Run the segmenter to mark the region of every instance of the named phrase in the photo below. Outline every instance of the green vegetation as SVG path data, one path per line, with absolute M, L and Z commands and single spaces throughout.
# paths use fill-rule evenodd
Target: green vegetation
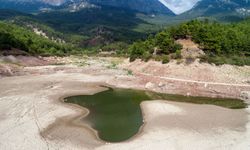
M 0 50 L 10 50 L 14 48 L 19 49 L 34 55 L 64 55 L 68 53 L 72 52 L 73 47 L 68 45 L 54 42 L 48 39 L 38 35 L 33 32 L 21 27 L 12 24 L 0 22 Z
M 199 44 L 201 48 L 205 51 L 206 55 L 200 59 L 207 62 L 218 64 L 222 64 L 226 63 L 238 65 L 250 65 L 250 18 L 239 23 L 226 24 L 222 24 L 217 22 L 211 22 L 207 20 L 202 21 L 198 20 L 193 20 L 186 23 L 183 23 L 177 26 L 169 28 L 155 35 L 154 37 L 150 36 L 147 40 L 143 41 L 135 42 L 130 48 L 131 51 L 130 58 L 132 61 L 137 58 L 146 59 L 144 58 L 152 57 L 154 53 L 161 56 L 170 55 L 171 53 L 171 58 L 176 59 L 181 59 L 181 51 L 180 53 L 181 46 L 175 43 L 175 39 L 180 39 L 191 38 L 195 42 Z M 157 53 L 154 51 L 157 50 Z
M 62 10 L 53 11 L 45 13 L 33 14 L 29 14 L 14 12 L 7 10 L 0 10 L 0 20 L 23 27 L 31 31 L 36 28 L 43 32 L 47 35 L 49 39 L 60 39 L 76 47 L 85 49 L 85 53 L 97 53 L 100 49 L 104 51 L 115 51 L 117 55 L 128 55 L 128 46 L 136 40 L 145 38 L 151 33 L 157 32 L 161 29 L 160 25 L 156 25 L 152 22 L 148 21 L 151 17 L 143 18 L 137 15 L 138 12 L 130 10 L 114 8 L 114 7 L 103 6 L 102 8 L 93 8 L 83 9 L 79 11 L 75 12 L 70 12 Z
M 89 37 L 86 36 L 73 33 L 66 33 L 60 32 L 53 28 L 47 25 L 42 21 L 35 18 L 33 17 L 35 16 L 28 16 L 22 15 L 24 16 L 14 16 L 6 19 L 5 22 L 8 22 L 24 28 L 28 30 L 32 31 L 35 29 L 36 29 L 45 33 L 48 38 L 52 40 L 60 42 L 64 42 L 69 43 L 77 47 L 81 47 L 81 42 L 87 40 Z M 0 10 L 0 14 L 1 16 L 1 12 Z
M 135 11 L 124 9 L 115 8 L 113 7 L 104 6 L 100 8 L 93 8 L 83 9 L 79 11 L 74 12 L 62 11 L 56 11 L 45 13 L 41 13 L 35 16 L 36 19 L 41 21 L 48 26 L 60 32 L 70 34 L 75 34 L 88 37 L 88 39 L 81 43 L 83 47 L 98 46 L 104 46 L 111 43 L 120 42 L 130 43 L 139 38 L 146 37 L 147 34 L 144 32 L 138 32 L 134 30 L 138 25 L 143 24 L 149 24 L 149 23 L 137 17 Z
M 133 76 L 133 71 L 131 70 L 127 70 L 126 68 L 127 74 L 127 75 L 132 76 Z
M 165 64 L 169 63 L 170 59 L 169 60 L 169 56 L 163 56 L 162 61 L 163 64 Z
M 53 55 L 76 54 L 83 53 L 91 55 L 100 52 L 110 52 L 106 55 L 126 56 L 130 56 L 131 62 L 137 58 L 145 60 L 154 59 L 167 63 L 172 59 L 176 59 L 182 63 L 181 46 L 174 41 L 181 38 L 190 38 L 195 42 L 199 44 L 206 54 L 199 59 L 203 62 L 213 63 L 217 65 L 225 64 L 246 65 L 250 65 L 250 19 L 235 23 L 222 24 L 214 21 L 210 21 L 206 19 L 200 20 L 194 20 L 170 27 L 156 34 L 155 32 L 163 28 L 163 24 L 169 24 L 169 21 L 165 21 L 164 18 L 170 19 L 171 24 L 179 22 L 172 22 L 171 16 L 152 16 L 138 13 L 133 11 L 107 7 L 102 7 L 101 9 L 97 8 L 85 9 L 77 12 L 55 11 L 34 15 L 5 10 L 0 10 L 0 19 L 6 21 L 0 23 L 1 44 L 0 47 L 3 50 L 14 48 L 20 49 L 35 55 Z M 48 38 L 44 38 L 33 33 L 34 28 L 45 33 Z
M 106 45 L 101 48 L 103 51 L 109 52 L 113 52 L 117 54 L 118 55 L 123 55 L 128 53 L 127 50 L 129 45 L 127 43 L 121 42 L 116 42 L 114 43 L 113 43 Z
M 154 36 L 150 36 L 147 40 L 143 41 L 139 41 L 134 43 L 130 48 L 130 60 L 132 61 L 136 59 L 136 58 L 140 58 L 144 60 L 147 60 L 153 57 L 153 55 L 158 55 L 165 56 L 165 60 L 167 56 L 166 55 L 177 52 L 181 49 L 181 45 L 175 43 L 175 41 L 173 37 L 171 37 L 170 32 L 164 31 L 162 31 Z
M 188 22 L 172 28 L 171 27 L 170 32 L 173 38 L 177 39 L 182 38 L 186 38 L 191 35 L 193 41 L 197 43 L 207 52 L 220 55 L 221 54 L 245 54 L 250 51 L 249 50 L 250 43 L 249 39 L 250 35 L 250 20 L 247 20 L 243 22 L 236 24 L 222 24 L 215 22 L 209 22 L 208 20 L 202 21 L 195 20 Z

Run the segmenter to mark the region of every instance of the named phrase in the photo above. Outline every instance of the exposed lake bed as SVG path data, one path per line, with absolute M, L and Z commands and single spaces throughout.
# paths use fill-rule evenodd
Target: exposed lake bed
M 249 108 L 239 109 L 230 109 L 212 105 L 205 105 L 158 100 L 152 101 L 145 101 L 139 104 L 143 118 L 143 126 L 136 134 L 127 140 L 117 143 L 110 143 L 100 139 L 96 130 L 94 130 L 89 122 L 84 120 L 91 112 L 87 109 L 74 104 L 67 104 L 62 102 L 63 98 L 76 95 L 94 95 L 108 89 L 100 85 L 108 85 L 114 88 L 127 88 L 139 90 L 145 90 L 145 82 L 139 82 L 136 75 L 127 75 L 125 71 L 109 70 L 103 72 L 100 68 L 93 71 L 85 70 L 77 71 L 77 68 L 72 71 L 59 69 L 56 73 L 17 76 L 2 78 L 0 83 L 1 125 L 0 123 L 1 135 L 1 148 L 8 149 L 18 146 L 18 149 L 117 149 L 165 149 L 166 147 L 170 149 L 184 149 L 198 147 L 201 149 L 247 149 L 249 145 L 248 140 L 250 136 L 249 112 Z M 52 66 L 46 67 L 26 68 L 31 70 L 38 69 L 43 70 L 52 68 Z M 65 66 L 56 66 L 62 68 Z M 227 97 L 226 93 L 222 93 Z

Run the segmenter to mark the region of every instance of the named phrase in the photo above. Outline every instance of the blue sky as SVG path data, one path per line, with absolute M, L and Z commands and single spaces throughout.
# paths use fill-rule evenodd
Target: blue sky
M 182 13 L 192 8 L 199 0 L 158 0 L 161 2 L 175 13 L 178 14 Z

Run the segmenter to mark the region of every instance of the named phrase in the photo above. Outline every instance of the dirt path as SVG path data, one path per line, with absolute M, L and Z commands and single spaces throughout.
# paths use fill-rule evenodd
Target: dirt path
M 240 67 L 227 65 L 221 66 L 216 66 L 208 64 L 203 64 L 196 61 L 191 64 L 177 64 L 176 61 L 173 61 L 168 64 L 162 64 L 159 62 L 152 61 L 144 62 L 137 60 L 131 63 L 126 62 L 120 66 L 129 70 L 130 70 L 140 79 L 140 83 L 144 83 L 148 89 L 152 89 L 158 92 L 179 94 L 186 95 L 200 96 L 217 97 L 222 97 L 241 98 L 244 93 L 249 93 L 250 89 L 250 67 L 248 66 Z
M 186 82 L 195 83 L 207 85 L 216 85 L 229 86 L 244 87 L 250 87 L 250 84 L 232 84 L 228 83 L 212 82 L 201 81 L 191 80 L 183 79 L 175 78 L 160 76 L 150 74 L 146 73 L 139 73 L 139 75 L 142 75 L 152 77 L 163 79 L 173 81 L 177 81 Z

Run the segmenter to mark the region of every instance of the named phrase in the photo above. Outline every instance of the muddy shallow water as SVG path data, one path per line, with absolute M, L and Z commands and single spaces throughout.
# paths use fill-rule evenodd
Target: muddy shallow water
M 244 103 L 242 101 L 234 99 L 207 98 L 203 97 L 189 97 L 177 95 L 163 94 L 146 91 L 126 89 L 113 89 L 109 88 L 108 90 L 92 95 L 88 95 L 72 96 L 64 99 L 65 103 L 70 103 L 77 104 L 81 106 L 86 107 L 90 112 L 87 117 L 83 118 L 82 121 L 86 122 L 93 128 L 98 131 L 98 135 L 102 140 L 110 142 L 119 142 L 124 141 L 134 136 L 140 129 L 143 124 L 143 116 L 141 111 L 140 104 L 144 101 L 160 99 L 183 102 L 188 102 L 202 104 L 210 104 L 217 105 L 230 108 L 239 108 L 244 107 Z

